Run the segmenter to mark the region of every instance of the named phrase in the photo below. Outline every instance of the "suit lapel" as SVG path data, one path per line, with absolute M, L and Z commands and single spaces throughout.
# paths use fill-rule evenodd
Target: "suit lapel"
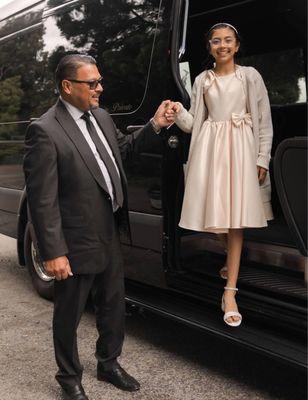
M 105 180 L 97 162 L 93 153 L 82 133 L 62 102 L 59 99 L 56 105 L 55 116 L 58 121 L 62 127 L 64 131 L 74 144 L 76 148 L 93 177 L 102 188 L 102 189 L 108 193 L 108 189 Z

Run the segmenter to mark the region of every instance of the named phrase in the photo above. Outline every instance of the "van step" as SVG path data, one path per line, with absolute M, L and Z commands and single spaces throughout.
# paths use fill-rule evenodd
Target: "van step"
M 285 270 L 277 269 L 277 272 L 267 271 L 265 267 L 250 263 L 249 265 L 242 265 L 238 283 L 239 293 L 237 300 L 239 308 L 251 322 L 265 325 L 269 328 L 283 331 L 302 338 L 306 337 L 307 327 L 307 297 L 305 283 L 296 276 L 289 274 Z M 220 301 L 226 281 L 220 278 L 219 270 L 224 264 L 224 257 L 204 253 L 202 258 L 198 257 L 191 258 L 182 273 L 168 271 L 167 280 L 169 286 L 199 300 L 206 305 L 217 306 Z
M 183 295 L 175 290 L 167 290 L 139 285 L 135 282 L 130 281 L 126 281 L 126 299 L 128 303 L 139 306 L 166 317 L 170 318 L 212 334 L 224 340 L 228 340 L 239 345 L 263 354 L 297 368 L 303 369 L 307 369 L 306 361 L 307 357 L 305 341 L 286 334 L 269 329 L 262 325 L 258 325 L 244 318 L 242 325 L 239 329 L 231 329 L 224 324 L 221 311 L 209 305 L 205 306 L 196 299 Z
M 265 294 L 270 297 L 294 303 L 306 307 L 307 301 L 307 289 L 304 280 L 286 273 L 284 270 L 278 269 L 274 272 L 272 268 L 270 271 L 266 270 L 265 266 L 254 263 L 249 263 L 249 265 L 241 265 L 238 283 L 238 287 L 246 290 L 252 290 L 255 292 Z M 220 257 L 215 257 L 211 256 L 199 257 L 193 260 L 190 260 L 190 265 L 185 267 L 189 274 L 196 274 L 201 278 L 206 279 L 210 278 L 214 280 L 222 280 L 219 276 L 219 270 L 223 265 L 224 259 Z
M 262 290 L 272 292 L 276 294 L 301 299 L 305 301 L 307 300 L 307 291 L 304 282 L 298 279 L 287 276 L 280 274 L 268 272 L 261 271 L 254 268 L 249 267 L 245 268 L 244 266 L 240 274 L 239 281 L 241 285 L 253 286 Z

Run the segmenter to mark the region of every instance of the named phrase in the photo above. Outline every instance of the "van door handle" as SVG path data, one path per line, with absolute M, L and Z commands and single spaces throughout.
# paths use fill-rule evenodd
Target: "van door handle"
M 135 131 L 144 127 L 144 125 L 130 125 L 126 127 L 126 130 L 130 133 L 134 132 Z

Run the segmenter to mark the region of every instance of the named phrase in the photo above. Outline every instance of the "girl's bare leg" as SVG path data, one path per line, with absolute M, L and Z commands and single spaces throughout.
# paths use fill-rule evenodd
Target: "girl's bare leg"
M 226 286 L 236 288 L 239 271 L 241 254 L 243 243 L 243 229 L 229 229 L 228 238 L 228 247 L 227 260 L 226 264 L 228 269 L 228 273 L 227 282 Z M 225 290 L 224 294 L 225 308 L 225 312 L 234 311 L 238 311 L 237 305 L 235 300 L 235 296 L 236 292 L 229 290 Z M 230 322 L 234 322 L 239 320 L 239 317 L 231 317 L 227 319 Z
M 226 253 L 227 253 L 228 247 L 228 240 L 227 233 L 219 233 L 221 234 L 217 234 L 219 240 Z M 227 271 L 225 270 L 226 266 L 226 261 L 224 265 L 220 270 L 220 272 L 219 272 L 222 278 L 227 279 Z
M 220 233 L 218 234 L 217 235 L 217 236 L 223 247 L 227 252 L 228 245 L 228 242 L 227 233 Z

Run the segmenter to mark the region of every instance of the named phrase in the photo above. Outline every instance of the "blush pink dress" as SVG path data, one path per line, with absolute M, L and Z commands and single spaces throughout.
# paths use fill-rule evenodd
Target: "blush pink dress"
M 185 191 L 181 217 L 179 225 L 184 228 L 199 231 L 205 231 L 217 233 L 226 233 L 231 228 L 263 227 L 267 226 L 267 220 L 272 218 L 271 210 L 266 210 L 263 205 L 257 174 L 257 169 L 255 155 L 255 143 L 253 135 L 251 117 L 246 108 L 246 96 L 242 81 L 235 73 L 224 76 L 216 76 L 213 71 L 209 71 L 209 77 L 204 86 L 204 99 L 208 112 L 208 117 L 191 146 L 185 176 Z

